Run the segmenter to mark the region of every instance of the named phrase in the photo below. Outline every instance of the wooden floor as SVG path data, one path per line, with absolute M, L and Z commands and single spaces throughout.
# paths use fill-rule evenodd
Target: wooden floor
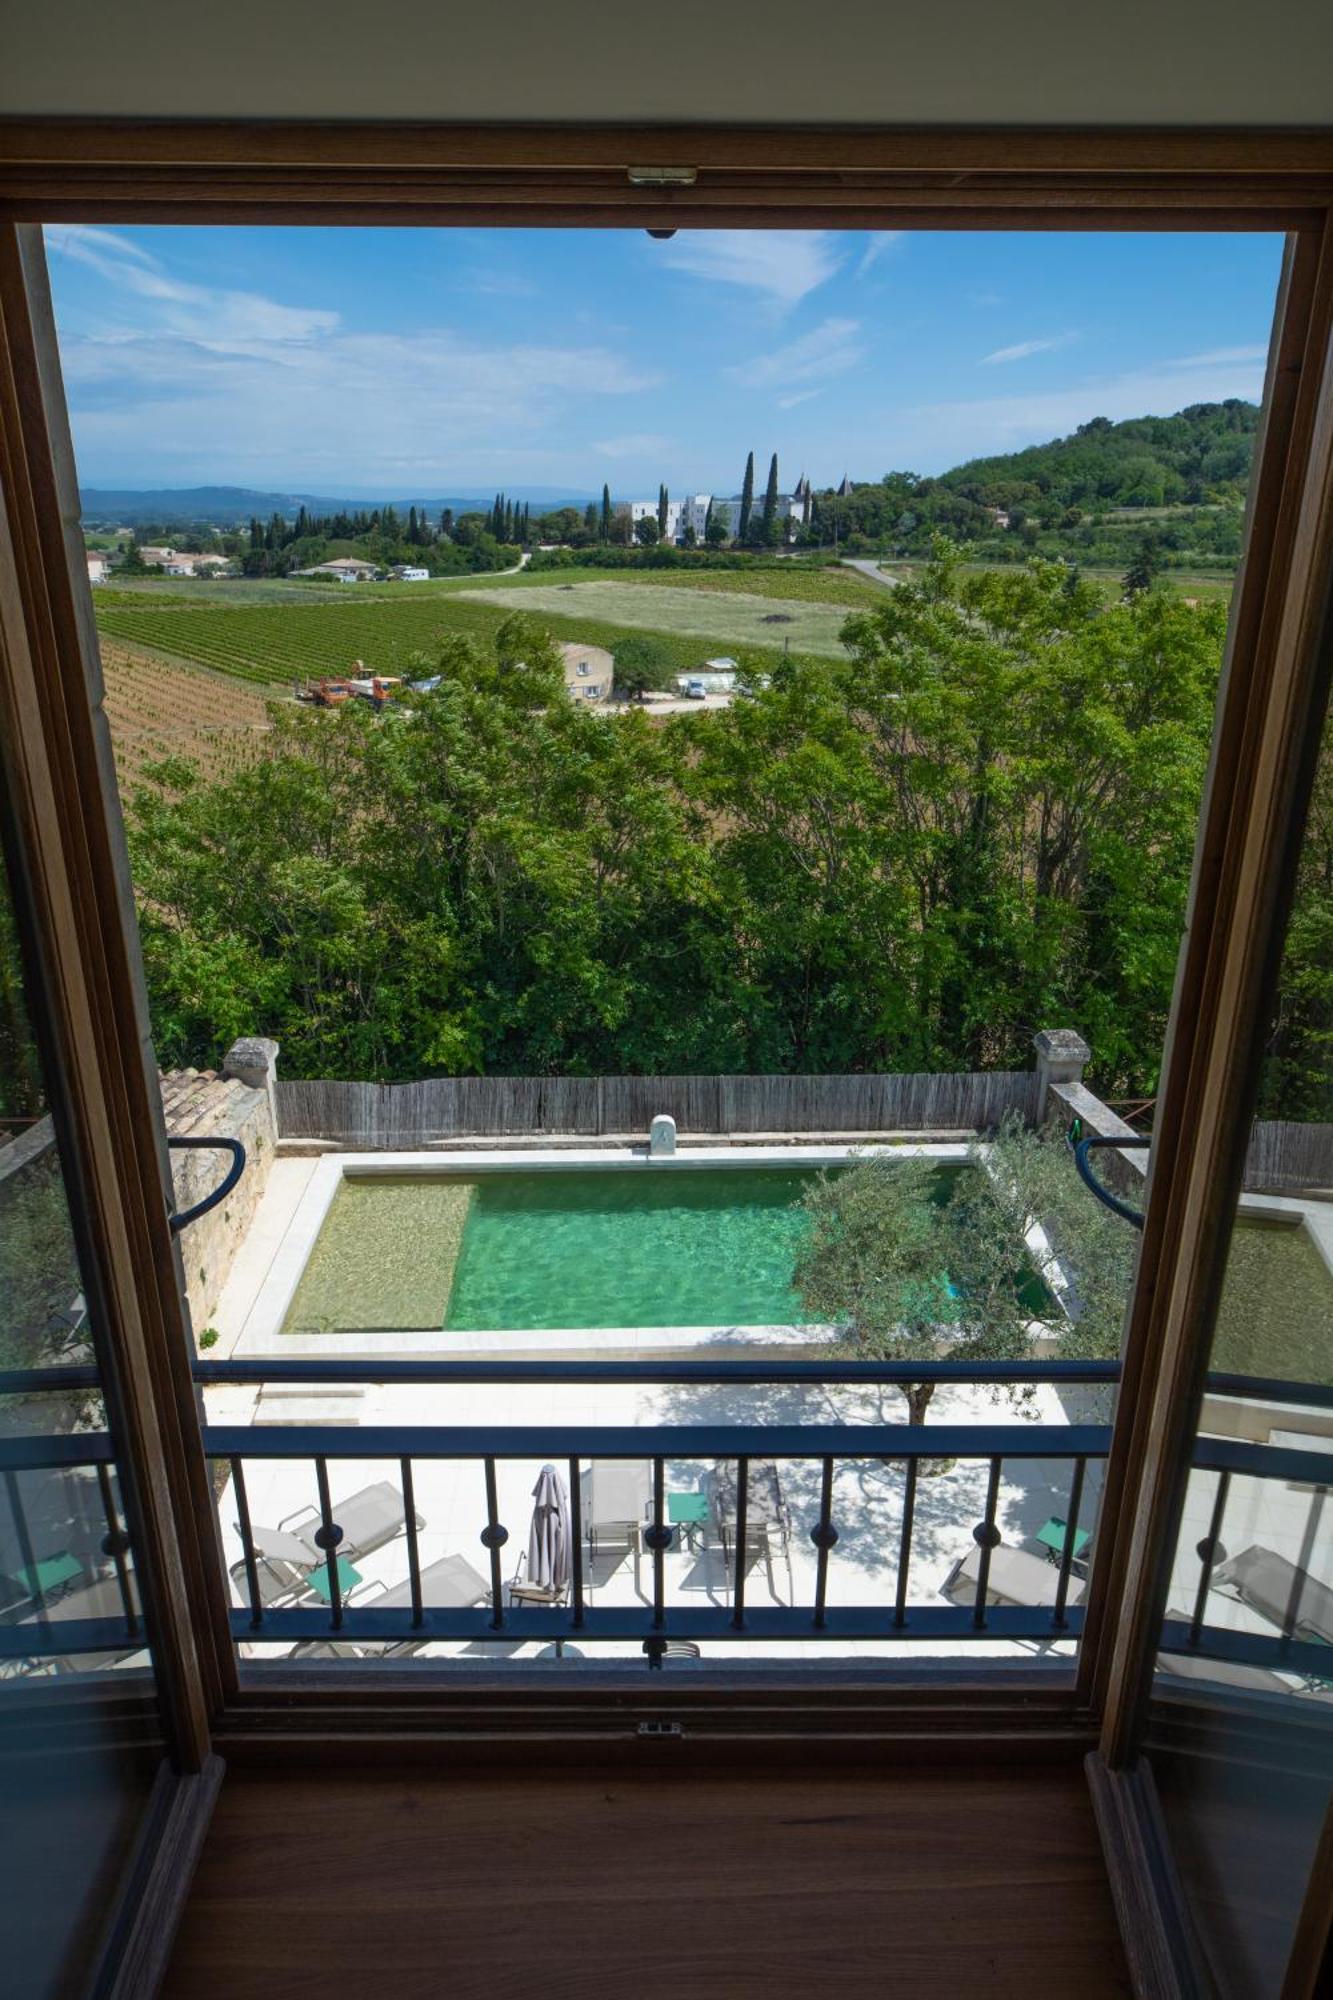
M 528 2000 L 858 2000 L 862 1997 L 1096 2000 L 1129 1992 L 1082 1771 L 1013 1766 L 987 1771 L 908 1769 L 877 1778 L 463 1777 L 235 1772 L 226 1779 L 164 1989 L 170 2000 L 294 2000 L 297 1996 L 367 1996 L 367 2000 Z

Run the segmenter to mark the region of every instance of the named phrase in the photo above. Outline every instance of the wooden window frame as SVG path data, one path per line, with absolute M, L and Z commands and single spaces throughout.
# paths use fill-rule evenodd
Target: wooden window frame
M 1084 1645 L 1076 1674 L 1045 1691 L 961 1669 L 944 1684 L 902 1671 L 862 1677 L 857 1701 L 841 1676 L 801 1670 L 760 1691 L 740 1678 L 671 1694 L 693 1729 L 722 1743 L 809 1740 L 826 1756 L 832 1728 L 894 1742 L 1088 1747 L 1097 1736 L 1109 1772 L 1133 1763 L 1184 1483 L 1181 1457 L 1195 1419 L 1253 1100 L 1260 1029 L 1274 982 L 1294 855 L 1309 791 L 1311 722 L 1326 695 L 1333 496 L 1333 136 L 1327 133 L 1041 132 L 189 123 L 0 120 L 0 448 L 10 540 L 0 551 L 0 725 L 15 739 L 26 852 L 52 971 L 48 989 L 74 1110 L 73 1137 L 114 1302 L 112 1333 L 141 1418 L 131 1446 L 148 1482 L 149 1569 L 161 1572 L 159 1624 L 195 1769 L 211 1738 L 238 1756 L 358 1732 L 530 1747 L 663 1708 L 649 1676 L 634 1691 L 589 1679 L 555 1698 L 520 1695 L 510 1677 L 444 1687 L 415 1675 L 289 1674 L 268 1693 L 240 1684 L 225 1623 L 225 1585 L 197 1440 L 176 1262 L 166 1225 L 164 1156 L 85 569 L 80 557 L 74 473 L 39 248 L 23 227 L 44 222 L 579 227 L 1269 231 L 1289 238 L 1251 496 L 1247 554 L 1234 594 L 1224 677 L 1167 1052 L 1148 1209 Z M 630 172 L 646 164 L 694 169 L 693 183 L 644 187 Z

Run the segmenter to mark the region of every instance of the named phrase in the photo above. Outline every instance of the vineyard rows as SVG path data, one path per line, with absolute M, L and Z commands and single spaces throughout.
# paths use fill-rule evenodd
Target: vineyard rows
M 490 607 L 407 598 L 347 604 L 255 605 L 222 608 L 186 603 L 111 604 L 97 609 L 99 628 L 118 639 L 151 647 L 180 659 L 195 660 L 236 678 L 271 685 L 350 672 L 356 660 L 370 673 L 401 673 L 412 664 L 414 654 L 430 657 L 446 629 L 467 629 L 488 634 L 503 615 Z
M 101 647 L 106 710 L 111 732 L 118 781 L 123 789 L 137 783 L 145 766 L 170 755 L 190 758 L 207 778 L 227 777 L 262 750 L 270 727 L 265 698 L 254 690 L 195 668 L 142 657 L 104 641 Z
M 480 602 L 474 592 L 457 591 L 445 597 L 399 596 L 345 602 L 218 607 L 178 600 L 98 603 L 98 627 L 114 639 L 204 665 L 236 679 L 289 690 L 294 682 L 349 673 L 359 661 L 366 673 L 401 674 L 424 662 L 434 665 L 440 641 L 449 633 L 468 633 L 487 643 L 505 618 L 524 606 L 519 598 L 502 605 Z M 710 653 L 737 652 L 736 639 L 728 640 L 724 601 L 714 595 L 721 633 L 693 634 L 665 629 L 663 593 L 648 589 L 621 592 L 615 600 L 616 622 L 597 617 L 595 600 L 577 595 L 578 585 L 550 582 L 547 589 L 570 592 L 570 615 L 533 611 L 555 637 L 612 649 L 629 630 L 653 632 L 676 671 L 691 671 Z M 744 648 L 760 664 L 772 655 L 778 642 Z

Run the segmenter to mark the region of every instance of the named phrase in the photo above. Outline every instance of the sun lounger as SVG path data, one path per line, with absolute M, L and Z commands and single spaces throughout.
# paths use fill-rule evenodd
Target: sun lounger
M 310 1581 L 315 1562 L 322 1563 L 323 1559 L 316 1551 L 311 1562 L 297 1564 L 280 1557 L 256 1555 L 255 1570 L 261 1609 L 268 1609 L 296 1602 L 314 1595 Z M 250 1606 L 250 1589 L 246 1563 L 242 1560 L 231 1565 L 229 1572 L 242 1604 Z
M 453 1554 L 442 1558 L 424 1568 L 420 1575 L 421 1601 L 425 1610 L 467 1608 L 489 1598 L 490 1584 L 463 1555 Z M 376 1609 L 408 1607 L 413 1603 L 410 1578 L 383 1591 L 372 1600 Z
M 1059 1582 L 1059 1568 L 1026 1551 L 1001 1544 L 991 1550 L 985 1602 L 1038 1609 L 1055 1606 Z M 941 1594 L 960 1604 L 974 1604 L 980 1575 L 981 1549 L 976 1543 L 956 1564 L 941 1588 Z M 1065 1599 L 1067 1605 L 1076 1605 L 1082 1598 L 1086 1585 L 1071 1573 Z
M 469 1608 L 490 1598 L 490 1584 L 464 1556 L 454 1553 L 426 1566 L 420 1573 L 421 1602 L 425 1611 Z M 361 1604 L 372 1600 L 375 1608 L 410 1608 L 413 1602 L 410 1577 L 372 1597 L 368 1595 L 358 1600 Z M 380 1656 L 385 1659 L 409 1657 L 433 1642 L 429 1635 L 386 1646 Z
M 388 1480 L 365 1487 L 353 1495 L 332 1501 L 331 1510 L 334 1524 L 342 1529 L 342 1537 L 337 1546 L 338 1554 L 352 1562 L 370 1554 L 405 1532 L 406 1524 L 403 1493 Z M 279 1532 L 287 1531 L 315 1547 L 315 1561 L 323 1560 L 312 1538 L 322 1523 L 318 1509 L 306 1508 L 278 1523 Z M 426 1527 L 425 1518 L 418 1514 L 415 1518 L 418 1529 Z
M 1164 1653 L 1158 1655 L 1156 1664 L 1159 1672 L 1171 1678 L 1209 1682 L 1216 1685 L 1291 1695 L 1294 1691 L 1290 1682 L 1268 1669 L 1239 1662 L 1209 1659 L 1200 1655 Z
M 122 1627 L 125 1623 L 124 1599 L 117 1578 L 105 1578 L 83 1588 L 70 1591 L 46 1607 L 45 1618 L 56 1629 L 61 1623 L 87 1620 L 112 1620 Z M 148 1642 L 141 1625 L 139 1634 L 101 1652 L 73 1654 L 56 1660 L 58 1671 L 87 1672 L 111 1665 L 144 1648 Z M 50 1639 L 42 1644 L 43 1655 L 57 1642 L 58 1632 L 52 1632 Z M 36 1611 L 22 1623 L 36 1625 Z
M 1261 1545 L 1252 1545 L 1217 1566 L 1210 1579 L 1212 1587 L 1229 1594 L 1282 1629 L 1300 1637 L 1313 1637 L 1333 1645 L 1333 1591 L 1283 1556 Z

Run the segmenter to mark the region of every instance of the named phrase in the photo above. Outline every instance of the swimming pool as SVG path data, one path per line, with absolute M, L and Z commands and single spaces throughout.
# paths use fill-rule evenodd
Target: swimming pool
M 805 1318 L 790 1279 L 807 1223 L 799 1199 L 820 1169 L 739 1166 L 633 1174 L 612 1168 L 457 1176 L 344 1178 L 327 1212 L 284 1322 L 284 1332 L 431 1326 L 460 1331 L 801 1324 Z

